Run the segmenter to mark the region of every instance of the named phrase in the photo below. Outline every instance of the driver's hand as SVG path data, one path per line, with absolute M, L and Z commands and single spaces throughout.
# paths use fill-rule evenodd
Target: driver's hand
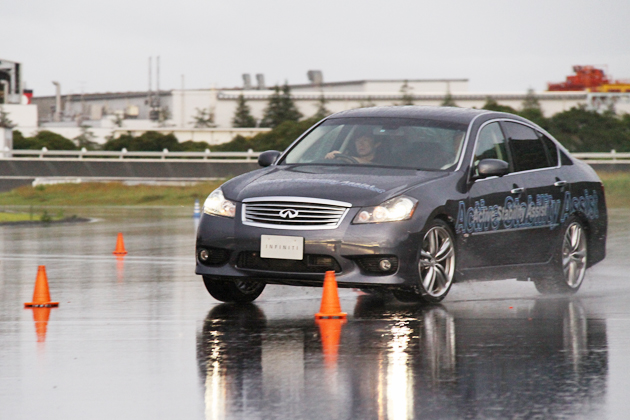
M 342 153 L 339 151 L 333 151 L 325 155 L 325 159 L 334 159 L 336 156 L 337 155 Z

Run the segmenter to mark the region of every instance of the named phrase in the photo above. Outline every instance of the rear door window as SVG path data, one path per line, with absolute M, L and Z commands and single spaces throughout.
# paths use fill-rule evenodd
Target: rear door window
M 548 155 L 549 165 L 553 167 L 558 166 L 558 152 L 557 145 L 548 137 L 542 133 L 538 133 L 541 138 L 546 149 Z
M 533 129 L 524 125 L 512 122 L 501 122 L 504 128 L 508 139 L 510 151 L 513 158 L 514 170 L 516 172 L 545 168 L 551 166 L 546 148 L 542 140 Z

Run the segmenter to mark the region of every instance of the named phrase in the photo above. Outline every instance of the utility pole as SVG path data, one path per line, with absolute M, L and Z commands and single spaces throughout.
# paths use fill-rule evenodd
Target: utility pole
M 156 80 L 157 100 L 157 104 L 158 112 L 159 112 L 161 104 L 160 91 L 160 56 L 157 56 L 156 73 Z
M 180 124 L 183 129 L 185 126 L 185 77 L 182 73 L 181 78 L 181 115 Z
M 152 98 L 152 91 L 151 93 L 152 85 L 152 57 L 148 57 L 148 83 L 147 104 L 149 112 L 148 113 L 149 119 L 151 119 L 151 112 L 153 103 Z
M 56 89 L 56 95 L 55 108 L 54 119 L 53 117 L 54 122 L 60 122 L 61 120 L 61 90 L 60 83 L 56 81 L 51 82 L 55 85 Z

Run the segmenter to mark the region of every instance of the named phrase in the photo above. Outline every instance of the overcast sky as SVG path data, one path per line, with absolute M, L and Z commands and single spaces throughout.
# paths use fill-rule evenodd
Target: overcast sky
M 576 64 L 606 65 L 609 73 L 616 78 L 630 79 L 630 1 L 626 0 L 487 0 L 326 0 L 312 1 L 290 0 L 176 0 L 114 0 L 93 2 L 81 0 L 2 0 L 0 32 L 0 59 L 22 62 L 24 79 L 37 97 L 54 94 L 53 80 L 61 82 L 63 93 L 147 90 L 148 83 L 148 57 L 161 56 L 161 89 L 181 88 L 183 74 L 186 88 L 234 87 L 242 85 L 241 73 L 264 73 L 268 85 L 279 83 L 308 83 L 306 72 L 310 69 L 323 70 L 324 80 L 468 78 L 470 92 L 502 92 L 546 89 L 546 82 L 562 82 Z

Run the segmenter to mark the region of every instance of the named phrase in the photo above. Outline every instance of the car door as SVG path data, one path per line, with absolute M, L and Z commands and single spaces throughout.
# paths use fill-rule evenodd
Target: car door
M 515 228 L 522 209 L 525 192 L 525 187 L 519 176 L 510 176 L 479 178 L 476 167 L 482 159 L 499 159 L 507 162 L 512 166 L 507 141 L 499 122 L 493 121 L 482 126 L 478 133 L 471 170 L 471 182 L 467 203 L 460 202 L 459 206 L 456 229 L 462 236 L 462 243 L 466 251 L 460 254 L 462 268 L 475 268 L 515 264 L 521 261 L 517 251 L 522 245 L 517 240 L 519 236 Z
M 524 195 L 521 200 L 521 205 L 525 205 L 524 212 L 514 228 L 519 236 L 515 239 L 519 245 L 517 252 L 520 263 L 539 263 L 549 260 L 555 236 L 561 199 L 567 186 L 565 181 L 560 177 L 558 161 L 558 151 L 553 142 L 541 133 L 526 125 L 515 121 L 502 121 L 501 125 L 508 139 L 508 144 L 513 165 L 513 172 L 506 177 L 514 180 L 525 188 Z

